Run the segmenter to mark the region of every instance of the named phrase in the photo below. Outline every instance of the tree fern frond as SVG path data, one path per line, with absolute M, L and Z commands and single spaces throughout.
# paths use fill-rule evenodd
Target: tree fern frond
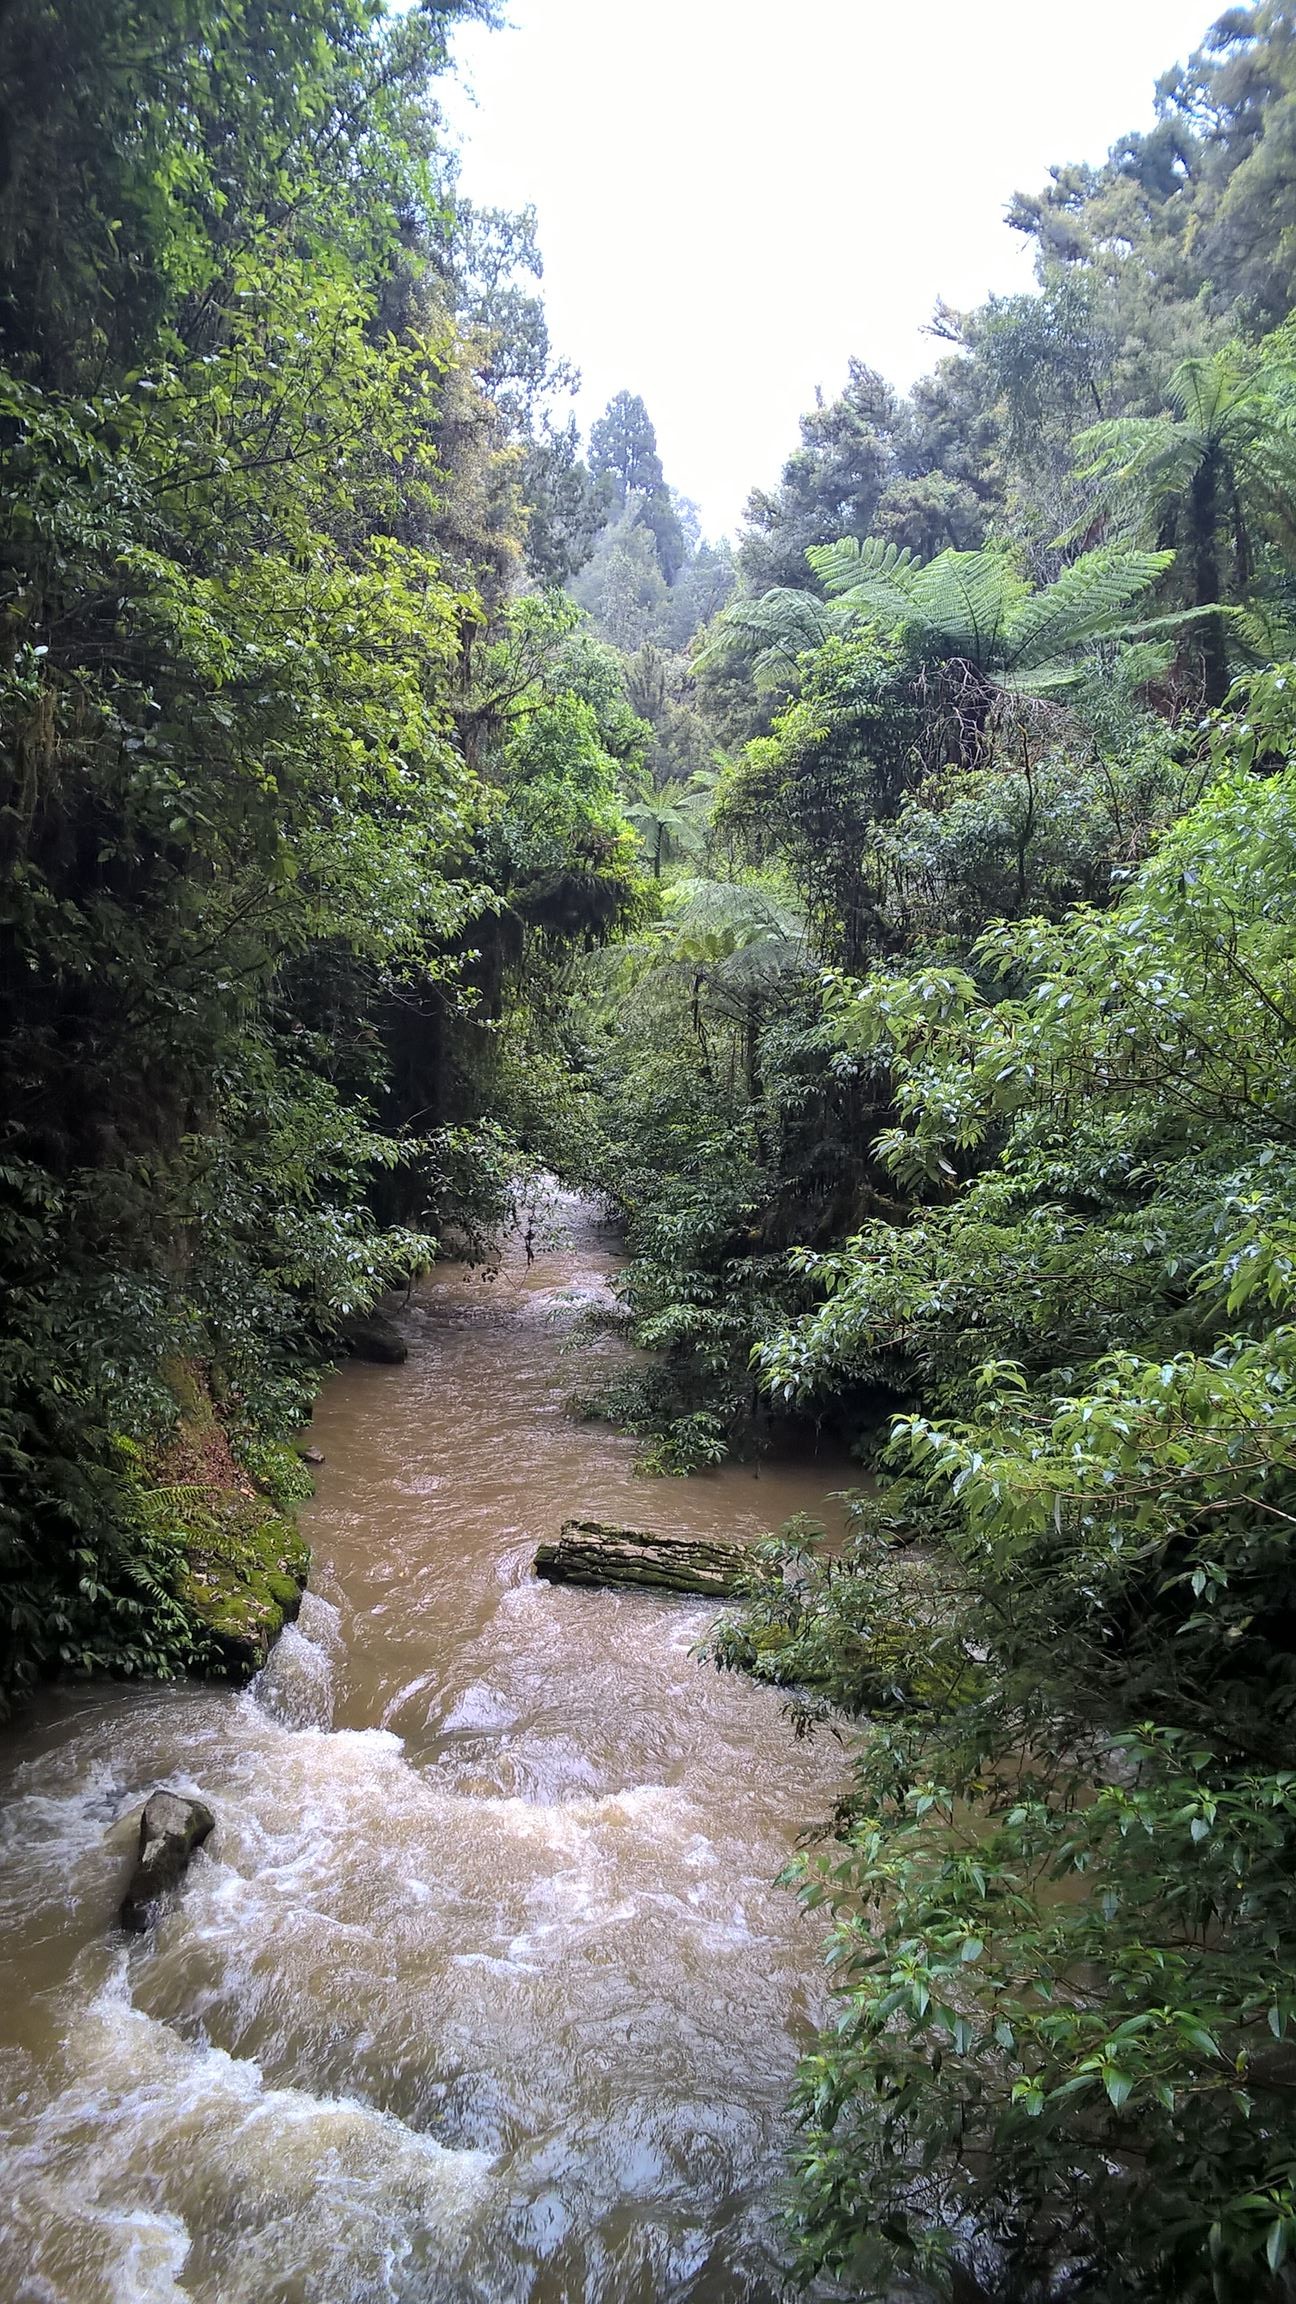
M 1227 354 L 1190 357 L 1182 362 L 1171 377 L 1167 395 L 1171 405 L 1191 428 L 1204 437 L 1218 433 L 1230 412 L 1249 390 L 1249 380 L 1236 360 Z
M 1289 603 L 1260 599 L 1232 611 L 1233 630 L 1240 646 L 1249 657 L 1264 664 L 1288 662 L 1296 655 L 1296 607 Z
M 668 966 L 684 963 L 690 972 L 705 979 L 709 1006 L 719 1013 L 740 1019 L 753 999 L 768 994 L 789 977 L 804 974 L 811 964 L 805 918 L 796 906 L 768 890 L 748 884 L 698 880 L 677 884 L 663 930 L 663 956 Z
M 1064 696 L 1075 689 L 1083 680 L 1087 667 L 1081 660 L 1070 662 L 1053 660 L 1035 667 L 1023 666 L 1006 673 L 1000 686 L 1011 696 L 1044 701 Z
M 829 545 L 809 548 L 806 557 L 838 608 L 852 615 L 875 618 L 894 630 L 913 619 L 915 612 L 915 584 L 922 571 L 913 554 L 879 538 L 868 538 L 861 543 L 850 537 Z
M 1161 500 L 1190 478 L 1199 453 L 1185 428 L 1168 417 L 1112 419 L 1079 433 L 1073 444 L 1078 458 L 1077 479 L 1098 482 L 1102 501 L 1129 490 L 1142 502 Z
M 772 987 L 788 977 L 803 972 L 810 963 L 809 947 L 804 937 L 770 934 L 736 947 L 711 963 L 708 972 L 712 985 L 723 990 L 747 994 Z
M 806 559 L 830 596 L 846 595 L 861 583 L 884 580 L 901 592 L 908 591 L 907 578 L 917 572 L 919 564 L 911 551 L 878 537 L 862 540 L 847 536 L 832 543 L 807 548 Z
M 940 637 L 943 653 L 961 655 L 988 672 L 994 666 L 1009 619 L 1027 596 L 1027 587 L 1003 553 L 995 550 L 961 552 L 950 549 L 940 554 L 921 569 L 914 589 L 925 624 Z
M 724 609 L 716 619 L 710 637 L 693 660 L 702 671 L 726 662 L 736 646 L 751 664 L 759 686 L 763 677 L 785 678 L 794 668 L 799 657 L 823 644 L 834 624 L 833 612 L 812 593 L 779 586 L 759 596 L 739 598 Z
M 1106 546 L 1082 556 L 1062 571 L 1052 584 L 1020 604 L 1013 613 L 1006 639 L 1006 662 L 1015 673 L 1042 666 L 1087 641 L 1117 636 L 1126 628 L 1129 607 L 1167 572 L 1175 558 L 1174 552 L 1134 552 Z
M 678 881 L 667 894 L 667 916 L 663 926 L 665 939 L 678 950 L 691 950 L 717 957 L 765 939 L 790 940 L 802 937 L 803 919 L 794 905 L 750 884 L 695 877 Z

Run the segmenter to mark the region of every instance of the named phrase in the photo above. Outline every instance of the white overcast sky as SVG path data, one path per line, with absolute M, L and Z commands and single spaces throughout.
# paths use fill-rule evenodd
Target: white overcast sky
M 733 532 L 749 488 L 774 482 L 818 386 L 832 397 L 854 352 L 903 387 L 933 364 L 941 348 L 922 332 L 938 295 L 959 307 L 1031 285 L 1030 252 L 1001 219 L 1012 191 L 1039 189 L 1051 162 L 1101 158 L 1122 132 L 1152 125 L 1155 78 L 1199 44 L 1220 0 L 779 0 L 508 0 L 509 28 L 464 27 L 455 37 L 463 87 L 444 89 L 446 114 L 464 142 L 463 190 L 483 204 L 538 208 L 546 303 L 555 344 L 583 373 L 578 412 L 585 425 L 622 388 L 642 394 L 656 426 L 667 479 L 699 504 L 709 533 Z

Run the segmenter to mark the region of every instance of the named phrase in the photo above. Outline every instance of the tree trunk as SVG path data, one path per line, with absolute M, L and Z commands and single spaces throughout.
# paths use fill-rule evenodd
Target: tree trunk
M 564 1523 L 557 1542 L 540 1544 L 535 1557 L 535 1573 L 549 1581 L 586 1583 L 598 1586 L 643 1585 L 722 1598 L 731 1595 L 750 1561 L 742 1545 L 658 1534 L 598 1523 L 570 1520 Z
M 1218 541 L 1220 459 L 1217 447 L 1207 451 L 1192 481 L 1189 503 L 1193 566 L 1193 605 L 1199 608 L 1214 608 L 1221 598 Z M 1217 613 L 1204 617 L 1200 625 L 1204 701 L 1209 707 L 1222 703 L 1230 684 L 1223 617 Z
M 747 1093 L 750 1102 L 754 1104 L 759 1101 L 763 1093 L 760 1060 L 761 1023 L 759 999 L 756 994 L 749 994 L 746 1001 L 743 1029 L 744 1063 Z

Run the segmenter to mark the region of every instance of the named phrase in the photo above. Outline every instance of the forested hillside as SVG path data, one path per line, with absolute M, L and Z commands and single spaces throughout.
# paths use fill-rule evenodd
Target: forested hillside
M 588 969 L 602 1181 L 627 1212 L 631 1333 L 655 1355 L 604 1399 L 671 1471 L 770 1446 L 789 1417 L 819 1421 L 874 1475 L 844 1560 L 793 1530 L 745 1619 L 720 1634 L 716 1655 L 791 1689 L 803 1718 L 870 1715 L 847 1818 L 800 1869 L 807 1902 L 829 1914 L 841 2012 L 800 2086 L 802 2258 L 871 2295 L 911 2280 L 958 2294 L 1218 2297 L 1285 2293 L 1296 2212 L 1291 2136 L 1296 1680 L 1291 1303 L 1296 430 L 1292 179 L 1296 20 L 1286 6 L 1231 10 L 1157 90 L 1155 126 L 1013 203 L 1009 220 L 1036 243 L 1039 292 L 937 316 L 934 372 L 905 397 L 857 361 L 839 398 L 811 410 L 777 489 L 751 497 L 733 595 L 678 661 L 655 632 L 629 667 L 670 762 L 636 820 L 663 890 L 661 910 Z M 712 735 L 708 767 L 681 748 L 679 714 Z
M 0 195 L 0 327 L 4 364 L 4 1368 L 5 1680 L 59 1663 L 167 1670 L 204 1652 L 185 1561 L 195 1435 L 174 1451 L 178 1405 L 240 1460 L 243 1487 L 275 1478 L 267 1447 L 302 1414 L 347 1316 L 428 1256 L 443 1220 L 470 1231 L 498 1218 L 524 1136 L 544 1139 L 543 1054 L 559 1030 L 551 997 L 568 953 L 639 914 L 642 878 L 617 786 L 637 725 L 575 610 L 526 592 L 527 475 L 557 453 L 535 428 L 551 365 L 540 306 L 525 292 L 528 222 L 456 208 L 431 96 L 455 7 L 389 16 L 374 0 L 37 5 L 0 22 L 4 171 Z
M 828 1915 L 840 2015 L 802 2071 L 797 2225 L 803 2267 L 862 2295 L 1239 2299 L 1293 2294 L 1296 1771 L 1296 1225 L 1296 11 L 1283 0 L 1230 9 L 1156 92 L 1154 126 L 1013 201 L 1009 222 L 1035 244 L 1038 291 L 936 316 L 933 372 L 905 396 L 858 358 L 729 546 L 670 484 L 645 403 L 627 387 L 581 440 L 539 296 L 536 223 L 463 200 L 435 101 L 455 23 L 492 1 L 12 0 L 0 12 L 0 368 L 4 967 L 0 979 L 0 1679 L 11 1694 L 58 1670 L 171 1673 L 217 1660 L 196 1562 L 250 1544 L 301 1487 L 288 1441 L 355 1317 L 453 1241 L 481 1245 L 537 1166 L 604 1197 L 625 1221 L 624 1327 L 642 1353 L 582 1406 L 637 1433 L 648 1469 L 684 1474 L 818 1426 L 861 1466 L 845 1556 L 802 1527 L 773 1544 L 715 1658 L 788 1688 L 802 1727 L 830 1718 L 852 1736 L 854 1790 L 797 1869 L 808 1905 Z

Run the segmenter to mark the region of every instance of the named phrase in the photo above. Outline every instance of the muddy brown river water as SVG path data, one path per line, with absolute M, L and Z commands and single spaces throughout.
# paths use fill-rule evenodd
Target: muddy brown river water
M 772 1882 L 799 1830 L 829 1809 L 844 1763 L 834 1743 L 796 1744 L 775 1694 L 707 1668 L 691 1653 L 715 1612 L 707 1603 L 546 1587 L 529 1573 L 536 1542 L 572 1513 L 671 1529 L 753 1536 L 802 1510 L 830 1516 L 841 1465 L 733 1468 L 686 1483 L 637 1478 L 632 1444 L 564 1413 L 576 1374 L 563 1340 L 582 1308 L 605 1292 L 612 1253 L 578 1203 L 559 1204 L 560 1227 L 529 1270 L 515 1250 L 494 1282 L 444 1267 L 408 1308 L 405 1367 L 347 1366 L 325 1387 L 312 1436 L 327 1458 L 305 1520 L 316 1564 L 302 1613 L 253 1689 L 81 1687 L 57 1692 L 0 1744 L 0 2300 L 16 2304 L 655 2304 L 665 2298 L 722 2304 L 780 2296 L 778 2203 L 793 2064 L 823 2003 L 817 1929 Z M 218 1827 L 153 1939 L 129 1948 L 113 1926 L 139 1801 L 158 1783 L 203 1791 Z

